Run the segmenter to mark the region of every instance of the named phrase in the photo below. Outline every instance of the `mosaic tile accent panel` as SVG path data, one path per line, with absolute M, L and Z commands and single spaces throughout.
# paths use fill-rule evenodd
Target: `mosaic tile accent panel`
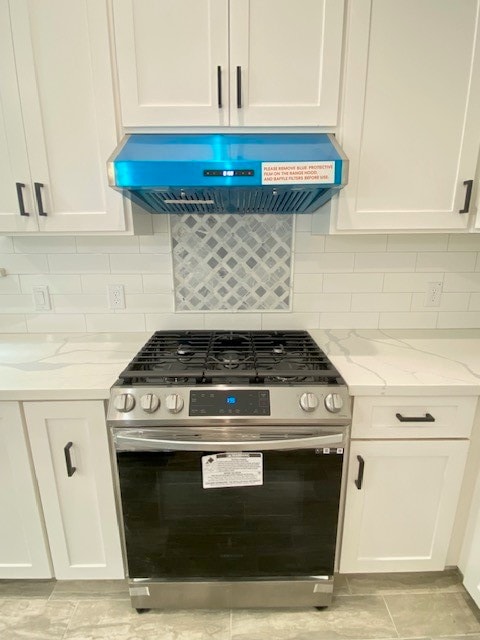
M 293 216 L 268 214 L 239 214 L 231 215 L 193 214 L 171 215 L 171 225 L 176 311 L 263 310 L 290 310 L 291 253 L 293 232 Z

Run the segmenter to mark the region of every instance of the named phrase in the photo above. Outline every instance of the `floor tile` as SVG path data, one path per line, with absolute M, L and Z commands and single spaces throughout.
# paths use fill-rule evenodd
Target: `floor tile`
M 407 637 L 457 635 L 472 633 L 480 633 L 480 624 L 471 610 L 463 593 L 440 593 L 408 594 L 388 595 L 384 597 L 400 637 Z
M 35 598 L 48 599 L 52 592 L 56 583 L 55 580 L 0 580 L 0 599 L 9 598 L 22 598 L 33 599 Z
M 152 639 L 171 640 L 230 640 L 230 612 L 226 610 L 216 611 L 197 610 L 181 611 L 168 611 L 154 610 L 139 614 L 131 607 L 130 603 L 118 600 L 85 601 L 80 601 L 71 621 L 67 632 L 64 636 L 65 640 L 132 640 L 148 640 Z
M 0 600 L 0 639 L 5 640 L 16 640 L 28 638 L 36 640 L 59 640 L 63 638 L 69 622 L 75 609 L 76 604 L 72 602 L 51 602 L 47 600 L 7 599 L 9 600 Z
M 50 600 L 61 600 L 65 599 L 70 600 L 97 599 L 96 598 L 129 600 L 128 584 L 126 580 L 79 580 L 69 581 L 60 581 L 56 582 Z
M 463 586 L 461 581 L 461 577 L 457 570 L 449 570 L 449 571 L 405 573 L 349 574 L 345 575 L 349 588 L 352 594 L 371 594 L 384 595 L 393 593 L 406 592 L 410 593 L 439 591 L 454 592 L 463 592 Z
M 232 640 L 316 640 L 357 639 L 398 638 L 383 599 L 377 596 L 337 596 L 329 608 L 319 611 L 314 609 L 244 610 L 232 611 Z

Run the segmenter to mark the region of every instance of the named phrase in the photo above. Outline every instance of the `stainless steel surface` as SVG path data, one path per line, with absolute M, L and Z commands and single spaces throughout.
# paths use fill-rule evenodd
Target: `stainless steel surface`
M 113 439 L 117 451 L 159 451 L 163 450 L 210 451 L 246 451 L 279 450 L 319 448 L 335 445 L 339 447 L 345 447 L 348 435 L 348 428 L 337 429 L 319 428 L 296 433 L 295 426 L 287 430 L 280 427 L 267 431 L 253 427 L 244 428 L 240 427 L 222 432 L 219 428 L 211 427 L 203 427 L 199 429 L 181 427 L 177 429 L 154 428 L 140 429 L 118 428 L 113 431 Z
M 190 391 L 199 391 L 199 386 L 159 386 L 139 385 L 130 387 L 113 387 L 111 391 L 111 400 L 108 407 L 107 420 L 109 425 L 134 426 L 141 426 L 149 423 L 156 426 L 170 426 L 174 424 L 182 424 L 189 426 L 205 424 L 206 419 L 209 424 L 230 425 L 256 425 L 265 424 L 288 425 L 346 425 L 351 423 L 351 402 L 347 388 L 343 386 L 335 387 L 335 395 L 343 402 L 342 407 L 333 415 L 325 405 L 325 398 L 331 394 L 331 387 L 325 386 L 302 387 L 278 386 L 273 387 L 249 385 L 201 385 L 201 391 L 227 390 L 233 393 L 240 390 L 269 389 L 271 412 L 269 416 L 189 416 Z M 160 400 L 160 408 L 152 414 L 147 414 L 141 407 L 140 398 L 147 394 L 155 394 Z M 129 393 L 135 400 L 135 405 L 131 411 L 126 412 L 116 409 L 117 396 Z M 318 406 L 309 412 L 302 409 L 300 402 L 302 394 L 314 394 L 318 399 Z M 177 414 L 167 408 L 167 397 L 174 395 L 183 400 L 182 409 L 176 399 Z
M 132 606 L 139 609 L 148 608 L 176 609 L 189 608 L 230 608 L 301 607 L 328 606 L 332 601 L 333 576 L 313 576 L 308 578 L 290 578 L 282 580 L 263 580 L 215 581 L 208 582 L 194 581 L 165 582 L 146 579 L 129 580 L 129 586 Z
M 343 401 L 342 396 L 337 393 L 329 393 L 325 398 L 325 406 L 329 412 L 333 413 L 337 413 L 341 411 L 343 407 Z

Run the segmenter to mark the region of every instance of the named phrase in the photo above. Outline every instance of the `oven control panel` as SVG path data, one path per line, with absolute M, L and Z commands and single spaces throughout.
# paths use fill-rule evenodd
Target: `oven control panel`
M 253 390 L 190 390 L 189 416 L 223 416 L 227 417 L 246 416 L 268 416 L 271 414 L 270 409 L 270 392 L 267 390 Z

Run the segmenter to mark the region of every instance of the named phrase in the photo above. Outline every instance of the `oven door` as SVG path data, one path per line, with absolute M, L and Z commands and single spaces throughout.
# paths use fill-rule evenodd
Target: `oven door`
M 151 428 L 114 428 L 113 433 L 117 462 L 129 576 L 136 579 L 179 580 L 205 580 L 270 579 L 309 576 L 329 576 L 333 575 L 341 488 L 342 468 L 348 428 L 268 427 L 238 427 L 233 428 L 209 427 Z M 217 460 L 217 454 L 226 454 L 222 460 L 229 459 L 231 478 L 213 486 L 206 474 L 207 461 Z M 237 486 L 239 473 L 235 473 L 236 456 L 239 464 L 252 462 L 255 468 L 249 479 L 255 485 Z

